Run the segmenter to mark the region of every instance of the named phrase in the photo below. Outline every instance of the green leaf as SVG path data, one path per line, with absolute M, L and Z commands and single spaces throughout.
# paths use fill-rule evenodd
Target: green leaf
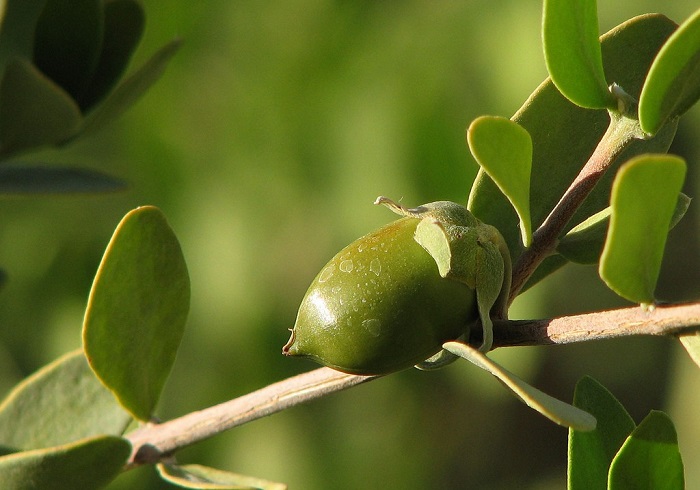
M 667 155 L 648 155 L 638 157 L 626 163 L 620 168 L 612 188 L 610 226 L 600 261 L 599 275 L 614 292 L 631 301 L 644 304 L 651 304 L 663 257 L 663 253 L 670 224 L 686 172 L 685 162 L 679 157 Z
M 560 92 L 572 102 L 580 107 L 598 109 L 607 108 L 616 109 L 616 101 L 608 89 L 604 71 L 599 37 L 596 0 L 545 0 L 543 11 L 543 28 L 542 33 L 545 62 L 551 78 Z
M 77 100 L 92 78 L 99 60 L 103 34 L 103 9 L 101 0 L 47 0 L 36 26 L 34 42 L 34 64 L 47 76 L 69 93 Z
M 18 59 L 8 65 L 0 84 L 0 157 L 5 157 L 10 154 L 25 149 L 58 143 L 64 141 L 76 132 L 82 120 L 79 108 L 68 94 L 38 71 L 31 63 Z
M 17 449 L 26 450 L 55 446 L 99 434 L 120 435 L 132 419 L 121 407 L 112 394 L 99 381 L 89 367 L 82 350 L 78 350 L 63 356 L 24 380 L 14 388 L 0 405 L 0 445 Z
M 80 105 L 83 109 L 88 109 L 105 96 L 114 86 L 124 72 L 132 55 L 142 36 L 145 24 L 145 15 L 139 2 L 134 0 L 107 0 L 104 4 L 104 34 L 99 61 L 89 86 L 80 95 L 78 99 Z
M 525 247 L 530 245 L 532 236 L 530 214 L 530 177 L 532 161 L 532 141 L 527 131 L 516 123 L 505 118 L 489 116 L 482 116 L 473 121 L 467 132 L 467 139 L 470 150 L 479 165 L 495 183 L 512 204 L 518 215 L 520 221 L 521 239 Z
M 557 252 L 570 261 L 582 264 L 593 264 L 598 262 L 601 254 L 607 233 L 611 208 L 607 207 L 573 228 L 561 239 L 557 247 Z M 673 229 L 686 213 L 691 201 L 687 195 L 680 193 L 674 210 L 669 229 Z
M 0 480 L 5 488 L 15 490 L 35 490 L 40 489 L 63 490 L 89 490 L 102 488 L 119 475 L 131 452 L 131 445 L 127 440 L 112 436 L 101 436 L 62 446 L 16 453 L 0 457 Z
M 659 53 L 651 67 L 640 96 L 638 113 L 641 129 L 652 136 L 669 120 L 683 114 L 700 99 L 700 9 L 688 18 L 668 40 Z
M 128 213 L 117 227 L 105 253 L 93 283 L 86 311 L 83 329 L 83 341 L 86 354 L 92 368 L 105 385 L 112 390 L 122 405 L 138 419 L 149 420 L 174 361 L 183 333 L 189 307 L 190 289 L 186 265 L 177 239 L 160 210 L 146 205 Z
M 284 484 L 273 482 L 254 477 L 233 473 L 195 464 L 183 465 L 158 464 L 157 469 L 161 477 L 166 481 L 179 487 L 195 489 L 246 490 L 284 490 L 288 487 Z
M 651 411 L 627 439 L 611 464 L 608 483 L 609 490 L 646 489 L 682 490 L 684 486 L 683 464 L 678 445 L 676 432 L 672 422 L 667 415 L 659 411 Z
M 100 129 L 110 122 L 118 117 L 138 100 L 163 74 L 169 62 L 180 46 L 180 40 L 174 40 L 164 46 L 157 52 L 140 68 L 128 77 L 100 104 L 88 116 L 82 129 L 83 134 L 91 133 Z
M 584 377 L 577 384 L 574 396 L 574 405 L 592 414 L 597 420 L 596 430 L 585 432 L 574 430 L 569 430 L 568 451 L 568 490 L 605 490 L 607 485 L 608 471 L 611 462 L 625 440 L 635 428 L 635 423 L 619 401 L 605 388 L 591 377 Z
M 46 0 L 33 0 L 11 1 L 4 0 L 4 14 L 0 31 L 0 73 L 4 72 L 6 65 L 14 58 L 32 59 L 35 27 Z
M 687 334 L 683 334 L 679 336 L 681 343 L 688 353 L 693 361 L 700 367 L 700 330 Z
M 126 183 L 122 180 L 93 170 L 67 167 L 57 168 L 52 167 L 22 164 L 0 165 L 0 195 L 64 194 L 69 193 L 95 193 L 120 191 L 126 189 Z
M 481 352 L 462 342 L 451 341 L 443 344 L 443 348 L 452 353 L 469 361 L 493 375 L 515 394 L 520 400 L 557 424 L 574 428 L 583 431 L 589 431 L 596 428 L 596 419 L 590 414 L 578 408 L 550 396 L 531 386 L 490 359 Z
M 512 119 L 528 131 L 532 139 L 533 153 L 530 192 L 530 206 L 533 230 L 539 227 L 577 175 L 605 132 L 610 120 L 607 110 L 586 110 L 565 99 L 548 78 L 533 94 Z M 615 81 L 634 97 L 638 97 L 650 65 L 661 46 L 676 28 L 675 24 L 665 17 L 657 14 L 648 14 L 629 20 L 601 37 L 603 60 L 608 80 Z M 496 227 L 504 235 L 514 264 L 523 249 L 518 227 L 519 219 L 512 206 L 486 172 L 481 169 L 472 187 L 468 208 L 480 220 Z M 620 164 L 638 154 L 666 152 L 675 134 L 675 124 L 667 124 L 652 140 L 635 140 L 619 157 L 574 216 L 562 236 L 571 228 L 609 205 L 610 187 L 616 170 Z M 555 255 L 545 260 L 528 283 L 528 288 L 567 262 L 560 256 Z

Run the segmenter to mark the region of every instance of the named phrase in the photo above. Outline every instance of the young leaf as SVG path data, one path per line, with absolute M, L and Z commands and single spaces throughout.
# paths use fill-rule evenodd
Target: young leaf
M 102 99 L 113 87 L 122 75 L 143 33 L 145 22 L 145 15 L 142 7 L 137 0 L 109 0 L 104 3 L 104 34 L 101 47 L 99 62 L 90 83 L 77 99 L 81 107 L 86 110 Z
M 233 473 L 195 464 L 184 465 L 158 464 L 157 469 L 161 477 L 166 481 L 174 485 L 185 488 L 196 489 L 245 490 L 286 490 L 287 486 L 285 484 L 273 482 L 254 477 Z
M 682 458 L 679 450 L 676 432 L 672 422 L 667 415 L 659 411 L 651 411 L 627 439 L 614 459 L 610 467 L 608 485 L 609 490 L 623 490 L 635 488 L 682 490 L 684 486 L 684 475 Z
M 107 248 L 93 283 L 85 315 L 83 330 L 84 349 L 92 368 L 100 379 L 115 395 L 123 406 L 137 418 L 143 420 L 149 419 L 174 361 L 183 332 L 189 307 L 190 288 L 186 265 L 177 239 L 160 210 L 147 206 L 135 209 L 126 215 L 118 226 Z
M 660 269 L 670 223 L 684 179 L 686 169 L 685 162 L 678 157 L 666 155 L 647 155 L 638 157 L 626 163 L 620 168 L 612 188 L 610 226 L 600 261 L 599 275 L 614 292 L 631 301 L 651 305 Z
M 36 25 L 34 41 L 34 64 L 47 76 L 69 93 L 76 99 L 88 84 L 98 63 L 103 34 L 103 9 L 101 0 L 47 0 Z
M 58 143 L 64 141 L 76 132 L 82 120 L 79 108 L 67 93 L 46 77 L 30 63 L 25 60 L 17 60 L 8 65 L 0 84 L 0 157 L 5 157 L 10 154 L 25 149 Z
M 697 11 L 683 23 L 662 48 L 651 67 L 640 96 L 638 111 L 640 126 L 648 134 L 653 135 L 669 120 L 682 114 L 700 99 L 700 10 Z
M 564 96 L 580 107 L 596 109 L 608 108 L 616 110 L 616 102 L 608 89 L 604 71 L 598 29 L 596 0 L 545 0 L 543 11 L 543 28 L 542 33 L 545 62 L 552 81 Z
M 126 183 L 122 180 L 97 171 L 86 169 L 65 167 L 59 168 L 44 166 L 21 164 L 7 164 L 0 167 L 0 195 L 20 195 L 82 193 L 115 192 L 126 189 Z
M 86 119 L 80 134 L 87 134 L 99 130 L 107 124 L 118 117 L 131 106 L 160 78 L 172 57 L 180 46 L 180 40 L 175 40 L 165 45 L 159 50 L 142 66 L 135 72 L 129 76 L 100 104 L 90 114 Z
M 625 409 L 609 391 L 591 377 L 584 377 L 577 383 L 574 396 L 574 405 L 590 413 L 596 417 L 597 423 L 595 430 L 586 432 L 574 430 L 569 430 L 568 451 L 568 490 L 605 490 L 607 485 L 608 471 L 611 462 L 621 446 L 635 427 L 635 423 Z
M 583 109 L 566 100 L 548 78 L 529 98 L 512 119 L 529 132 L 533 143 L 533 153 L 530 192 L 530 206 L 533 230 L 541 224 L 580 171 L 583 164 L 589 158 L 610 123 L 607 111 Z M 662 45 L 676 28 L 675 24 L 666 17 L 656 14 L 647 14 L 632 19 L 616 27 L 601 37 L 604 66 L 609 80 L 615 81 L 634 97 L 638 97 L 650 65 Z M 508 246 L 514 264 L 524 249 L 518 228 L 519 219 L 508 200 L 482 168 L 472 186 L 468 209 L 481 221 L 496 227 L 502 234 Z M 666 153 L 675 133 L 674 124 L 667 124 L 652 140 L 634 140 L 594 189 L 564 231 L 569 229 L 609 205 L 610 186 L 618 165 L 636 155 L 647 153 Z M 555 255 L 545 260 L 528 284 L 532 285 L 567 262 L 560 255 Z
M 82 350 L 78 350 L 61 357 L 24 380 L 11 391 L 0 406 L 0 445 L 21 450 L 28 450 L 55 446 L 99 434 L 120 435 L 131 420 L 130 416 L 117 402 L 112 394 L 99 381 L 89 367 Z
M 16 453 L 0 457 L 0 479 L 4 488 L 16 490 L 33 490 L 40 489 L 63 490 L 95 490 L 103 487 L 119 475 L 131 452 L 131 445 L 127 440 L 112 436 L 101 436 L 62 446 Z
M 608 230 L 611 208 L 607 207 L 573 228 L 561 239 L 557 247 L 557 252 L 565 257 L 569 261 L 582 264 L 596 264 L 600 257 Z M 670 230 L 680 221 L 687 211 L 691 201 L 687 195 L 680 193 L 674 211 L 669 228 Z
M 590 414 L 582 410 L 550 396 L 531 386 L 490 359 L 479 351 L 464 343 L 452 341 L 442 345 L 444 349 L 469 361 L 493 375 L 514 393 L 524 403 L 559 425 L 567 426 L 582 431 L 589 431 L 596 428 L 596 419 Z
M 467 141 L 471 152 L 479 165 L 489 175 L 512 204 L 518 215 L 520 221 L 521 239 L 525 247 L 529 246 L 532 237 L 530 213 L 530 177 L 532 161 L 532 141 L 527 131 L 516 123 L 508 119 L 500 117 L 482 116 L 473 121 L 467 132 Z

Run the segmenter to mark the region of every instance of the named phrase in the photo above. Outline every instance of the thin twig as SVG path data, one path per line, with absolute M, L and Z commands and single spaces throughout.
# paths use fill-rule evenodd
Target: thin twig
M 273 384 L 230 401 L 160 424 L 150 424 L 126 435 L 134 450 L 127 466 L 132 467 L 142 464 L 155 463 L 175 451 L 242 424 L 377 378 L 347 374 L 327 368 L 321 368 Z M 543 320 L 525 321 L 499 321 L 494 326 L 494 346 L 499 347 L 529 345 L 563 344 L 637 335 L 676 335 L 685 330 L 697 329 L 700 325 L 700 302 L 686 304 L 661 306 L 650 312 L 636 307 Z
M 635 136 L 634 127 L 636 121 L 623 116 L 611 113 L 611 121 L 606 132 L 598 144 L 596 148 L 573 182 L 547 217 L 533 234 L 531 246 L 522 253 L 514 265 L 509 304 L 515 299 L 527 281 L 544 259 L 553 254 L 557 246 L 559 237 L 573 216 L 605 173 L 614 162 L 616 158 L 631 142 Z

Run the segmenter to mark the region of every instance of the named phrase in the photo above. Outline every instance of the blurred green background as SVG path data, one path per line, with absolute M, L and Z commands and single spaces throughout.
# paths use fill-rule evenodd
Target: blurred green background
M 98 196 L 4 200 L 0 209 L 0 264 L 9 276 L 0 296 L 0 391 L 4 392 L 23 377 L 64 352 L 79 346 L 82 315 L 92 278 L 115 225 L 128 210 L 148 203 L 162 207 L 181 241 L 191 274 L 193 297 L 188 329 L 158 412 L 164 420 L 226 400 L 316 366 L 309 362 L 284 358 L 280 353 L 306 287 L 323 264 L 349 241 L 395 218 L 385 209 L 370 204 L 380 194 L 412 204 L 445 199 L 465 202 L 476 168 L 463 139 L 468 123 L 481 114 L 511 116 L 546 75 L 539 39 L 541 2 L 514 0 L 403 2 L 334 0 L 234 1 L 144 0 L 148 25 L 134 67 L 171 38 L 181 36 L 185 43 L 162 79 L 137 106 L 106 131 L 60 151 L 43 151 L 29 159 L 83 165 L 126 178 L 131 184 L 127 193 Z M 233 430 L 177 454 L 180 462 L 195 462 L 288 483 L 291 489 L 459 489 L 557 489 L 565 487 L 567 432 L 519 403 L 487 375 L 463 362 L 432 374 L 409 370 Z M 677 425 L 689 488 L 700 488 L 700 373 L 676 342 L 669 339 L 631 339 L 576 346 L 506 349 L 493 356 L 546 392 L 570 400 L 576 380 L 585 373 L 597 378 L 622 400 L 638 422 L 651 408 L 668 410 Z M 593 267 L 568 266 L 517 300 L 511 318 L 547 317 L 627 305 L 602 285 Z M 670 302 L 700 298 L 700 215 L 694 202 L 685 220 L 672 232 L 657 295 Z M 698 7 L 696 1 L 631 1 L 599 1 L 601 33 L 640 13 L 659 11 L 680 22 Z M 672 150 L 690 163 L 685 193 L 699 196 L 700 112 L 696 106 L 683 120 Z M 110 489 L 167 488 L 148 467 L 123 475 Z

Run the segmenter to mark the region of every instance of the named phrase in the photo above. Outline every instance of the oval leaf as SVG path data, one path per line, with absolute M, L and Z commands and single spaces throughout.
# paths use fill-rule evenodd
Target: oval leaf
M 84 321 L 83 332 L 84 349 L 92 368 L 105 385 L 112 390 L 122 405 L 138 419 L 149 420 L 174 361 L 183 333 L 189 306 L 190 289 L 186 266 L 178 241 L 159 209 L 148 206 L 138 208 L 128 213 L 118 226 L 107 248 L 92 286 Z
M 611 393 L 594 379 L 589 377 L 584 377 L 576 385 L 573 404 L 596 417 L 597 423 L 595 430 L 584 432 L 570 429 L 568 443 L 568 490 L 586 490 L 605 489 L 607 484 L 608 472 L 610 464 L 627 437 L 635 428 L 635 423 L 625 409 Z
M 560 241 L 556 251 L 570 261 L 582 264 L 595 264 L 599 260 L 607 234 L 611 209 L 608 207 L 592 216 L 569 231 Z M 686 195 L 680 192 L 669 228 L 671 229 L 683 218 L 692 200 Z
M 0 457 L 0 480 L 3 484 L 3 488 L 18 490 L 50 489 L 55 490 L 89 490 L 102 488 L 120 474 L 131 452 L 131 445 L 127 440 L 112 436 L 103 436 L 80 441 L 72 444 L 45 449 L 22 452 Z
M 652 136 L 669 120 L 682 114 L 700 99 L 700 9 L 688 18 L 668 40 L 659 53 L 651 67 L 640 97 L 638 113 L 641 129 Z
M 103 15 L 102 0 L 47 0 L 36 25 L 34 41 L 34 63 L 42 72 L 78 100 L 82 92 L 91 80 L 98 63 L 103 34 Z
M 78 350 L 61 357 L 24 380 L 12 390 L 0 406 L 0 445 L 21 450 L 38 449 L 67 443 L 99 434 L 121 435 L 132 418 L 117 402 L 111 392 L 102 385 L 91 370 L 82 351 Z
M 610 119 L 606 110 L 587 110 L 573 104 L 565 98 L 548 79 L 534 92 L 512 119 L 528 131 L 532 139 L 533 149 L 530 195 L 530 206 L 533 230 L 539 226 L 557 203 L 592 153 L 605 131 Z M 638 96 L 651 63 L 662 45 L 676 28 L 675 24 L 666 17 L 656 14 L 647 14 L 630 20 L 610 31 L 601 38 L 604 66 L 609 79 L 615 81 L 634 97 Z M 519 219 L 509 202 L 482 168 L 472 187 L 469 202 L 469 209 L 481 221 L 496 227 L 504 235 L 514 264 L 523 249 L 518 227 Z M 610 187 L 615 171 L 620 164 L 638 154 L 666 152 L 675 133 L 674 124 L 668 124 L 652 140 L 634 140 L 591 193 L 564 231 L 568 230 L 609 205 Z M 554 254 L 538 268 L 526 287 L 532 285 L 566 263 L 565 258 Z
M 660 269 L 669 228 L 686 172 L 685 162 L 678 157 L 666 155 L 648 155 L 638 157 L 628 162 L 621 167 L 614 181 L 611 198 L 611 214 L 608 234 L 601 257 L 599 269 L 600 276 L 613 291 L 631 301 L 648 305 L 653 302 L 653 295 Z
M 443 344 L 443 348 L 452 353 L 469 361 L 493 375 L 507 387 L 524 403 L 559 425 L 570 427 L 582 431 L 589 431 L 596 428 L 596 419 L 590 414 L 580 409 L 548 395 L 528 384 L 493 361 L 479 351 L 464 343 L 453 341 Z
M 157 470 L 161 477 L 166 481 L 177 486 L 185 488 L 198 489 L 241 490 L 286 490 L 287 486 L 285 484 L 273 482 L 254 477 L 233 473 L 195 464 L 183 465 L 157 464 Z
M 616 108 L 616 102 L 607 87 L 603 65 L 599 38 L 596 0 L 545 0 L 543 12 L 543 28 L 542 35 L 545 60 L 548 71 L 552 80 L 561 93 L 576 105 L 586 108 Z
M 467 141 L 471 152 L 479 165 L 493 180 L 502 192 L 508 198 L 519 217 L 522 242 L 526 247 L 530 245 L 532 235 L 530 213 L 530 177 L 532 162 L 532 141 L 527 131 L 516 123 L 508 119 L 500 117 L 482 116 L 473 121 L 467 132 Z
M 684 473 L 682 460 L 678 445 L 676 432 L 672 422 L 667 415 L 659 411 L 652 411 L 629 436 L 613 461 L 610 468 L 608 484 L 609 490 L 625 490 L 635 488 L 682 490 L 684 486 Z
M 68 94 L 41 73 L 30 63 L 24 60 L 17 60 L 7 66 L 0 87 L 0 157 L 5 157 L 10 154 L 25 149 L 58 143 L 67 139 L 75 133 L 83 120 L 78 107 Z
M 145 15 L 139 2 L 134 0 L 111 0 L 104 3 L 104 34 L 99 61 L 89 86 L 83 92 L 78 99 L 81 107 L 88 109 L 103 98 L 111 90 L 122 75 L 143 33 L 145 24 Z
M 120 191 L 126 189 L 126 183 L 122 180 L 93 170 L 77 168 L 56 168 L 44 166 L 17 164 L 0 166 L 0 194 L 11 195 L 55 194 L 76 193 L 95 193 Z

